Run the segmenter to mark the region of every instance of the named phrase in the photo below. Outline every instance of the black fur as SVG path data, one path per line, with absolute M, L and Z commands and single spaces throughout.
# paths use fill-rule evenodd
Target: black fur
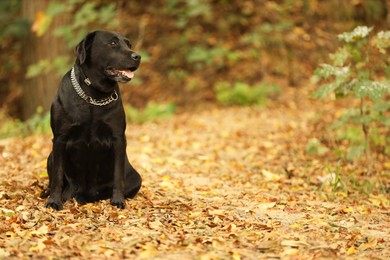
M 62 203 L 73 197 L 81 204 L 111 198 L 111 204 L 123 209 L 125 205 L 124 199 L 134 197 L 140 188 L 142 181 L 140 175 L 129 163 L 126 153 L 126 140 L 125 135 L 126 121 L 117 81 L 126 82 L 132 79 L 116 72 L 120 70 L 133 71 L 137 69 L 140 63 L 140 56 L 131 50 L 131 45 L 126 38 L 117 33 L 105 31 L 95 31 L 87 35 L 78 45 L 75 49 L 77 58 L 74 66 L 77 80 L 85 93 L 96 100 L 103 99 L 111 95 L 115 90 L 119 98 L 108 105 L 98 106 L 88 103 L 77 94 L 71 82 L 70 71 L 63 77 L 56 96 L 51 107 L 51 127 L 54 134 L 52 151 L 48 158 L 49 191 L 42 193 L 41 197 L 49 197 L 46 206 L 58 210 L 63 209 Z M 84 82 L 85 78 L 89 78 L 92 84 L 89 86 Z

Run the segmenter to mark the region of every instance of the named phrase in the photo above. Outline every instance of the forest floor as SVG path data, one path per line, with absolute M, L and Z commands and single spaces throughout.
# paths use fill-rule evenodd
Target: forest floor
M 288 89 L 280 99 L 265 107 L 246 107 L 214 108 L 192 113 L 186 112 L 160 122 L 140 125 L 128 125 L 127 133 L 128 145 L 127 151 L 131 162 L 143 177 L 143 185 L 139 195 L 126 201 L 126 209 L 120 210 L 111 206 L 108 200 L 79 206 L 74 200 L 66 202 L 63 210 L 58 212 L 44 207 L 45 201 L 39 198 L 42 189 L 47 187 L 46 158 L 51 148 L 51 136 L 37 136 L 0 140 L 0 258 L 103 259 L 252 259 L 390 259 L 390 207 L 387 193 L 375 191 L 365 194 L 354 187 L 331 185 L 332 170 L 345 180 L 352 174 L 367 181 L 378 180 L 383 184 L 389 183 L 388 167 L 390 159 L 382 157 L 375 161 L 371 177 L 364 174 L 364 166 L 347 162 L 339 162 L 330 150 L 319 155 L 306 155 L 307 141 L 327 133 L 314 123 L 319 120 L 325 124 L 328 117 L 320 115 L 318 111 L 334 111 L 334 102 L 311 102 L 303 89 Z

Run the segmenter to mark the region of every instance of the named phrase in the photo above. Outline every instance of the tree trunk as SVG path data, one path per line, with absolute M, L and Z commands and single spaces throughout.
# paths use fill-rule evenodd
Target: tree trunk
M 388 0 L 386 5 L 387 19 L 387 24 L 390 24 L 390 3 Z
M 37 112 L 37 107 L 42 107 L 43 111 L 48 111 L 57 89 L 60 78 L 54 70 L 51 70 L 50 73 L 44 73 L 32 78 L 26 78 L 27 67 L 44 59 L 51 61 L 59 55 L 65 55 L 67 51 L 65 44 L 57 37 L 52 36 L 53 29 L 67 22 L 67 17 L 61 16 L 55 18 L 48 29 L 45 34 L 39 37 L 31 29 L 30 31 L 23 41 L 22 50 L 22 71 L 23 89 L 21 109 L 23 119 L 27 119 Z M 22 5 L 22 15 L 32 23 L 35 19 L 37 12 L 44 12 L 50 1 L 48 0 L 23 0 Z

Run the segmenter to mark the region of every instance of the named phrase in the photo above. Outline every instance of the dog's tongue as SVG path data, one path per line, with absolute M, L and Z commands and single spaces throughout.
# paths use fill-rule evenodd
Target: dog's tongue
M 134 72 L 133 72 L 129 70 L 121 70 L 121 71 L 126 77 L 131 79 L 132 78 L 134 77 Z

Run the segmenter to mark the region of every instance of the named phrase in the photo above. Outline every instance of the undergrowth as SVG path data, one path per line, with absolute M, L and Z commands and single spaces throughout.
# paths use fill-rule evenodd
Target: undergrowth
M 175 103 L 159 103 L 151 102 L 143 109 L 137 109 L 129 105 L 125 105 L 125 110 L 128 123 L 140 124 L 151 121 L 156 121 L 161 120 L 167 118 L 171 116 L 175 113 L 176 107 Z
M 341 195 L 347 197 L 354 193 L 363 194 L 367 196 L 373 196 L 381 194 L 388 194 L 390 190 L 390 185 L 389 187 L 385 180 L 389 178 L 389 172 L 383 172 L 379 173 L 375 176 L 364 176 L 355 172 L 347 172 L 343 166 L 339 165 L 333 166 L 327 165 L 325 166 L 327 174 L 321 177 L 318 177 L 318 181 L 321 183 L 320 187 L 322 191 L 329 193 L 329 196 L 332 196 L 331 193 Z
M 268 99 L 277 95 L 281 92 L 281 88 L 273 84 L 262 83 L 254 86 L 250 86 L 249 84 L 242 82 L 236 82 L 232 83 L 223 81 L 225 82 L 219 82 L 215 84 L 214 89 L 216 93 L 216 98 L 219 103 L 225 105 L 239 105 L 243 106 L 248 105 L 265 105 Z
M 42 108 L 38 108 L 35 115 L 26 121 L 22 121 L 8 116 L 4 110 L 0 110 L 0 139 L 12 137 L 24 137 L 32 135 L 51 134 L 50 121 L 50 113 L 48 112 L 44 113 Z M 139 124 L 147 122 L 160 120 L 171 116 L 175 113 L 176 105 L 172 103 L 160 104 L 151 102 L 143 109 L 137 109 L 129 105 L 125 105 L 125 109 L 127 121 L 130 124 Z
M 5 111 L 0 111 L 0 139 L 17 136 L 18 137 L 23 137 L 31 135 L 37 135 L 46 134 L 50 133 L 50 115 L 47 111 L 45 114 L 40 106 L 37 110 L 35 115 L 28 120 L 24 122 L 19 119 L 13 118 L 7 115 Z
M 367 162 L 366 168 L 370 173 L 373 157 L 372 151 L 373 149 L 389 156 L 389 130 L 390 122 L 389 118 L 390 104 L 388 99 L 390 92 L 390 77 L 389 72 L 390 66 L 387 59 L 387 52 L 390 47 L 390 31 L 380 32 L 373 36 L 371 36 L 372 27 L 361 26 L 356 28 L 352 31 L 341 34 L 338 37 L 343 45 L 334 53 L 330 54 L 330 64 L 321 64 L 314 74 L 313 78 L 315 82 L 321 81 L 321 86 L 313 93 L 313 97 L 319 99 L 329 96 L 336 98 L 344 98 L 348 97 L 352 100 L 351 107 L 337 121 L 332 124 L 331 129 L 335 134 L 337 140 L 341 141 L 346 140 L 349 144 L 349 148 L 347 153 L 344 158 L 351 161 L 365 155 Z

